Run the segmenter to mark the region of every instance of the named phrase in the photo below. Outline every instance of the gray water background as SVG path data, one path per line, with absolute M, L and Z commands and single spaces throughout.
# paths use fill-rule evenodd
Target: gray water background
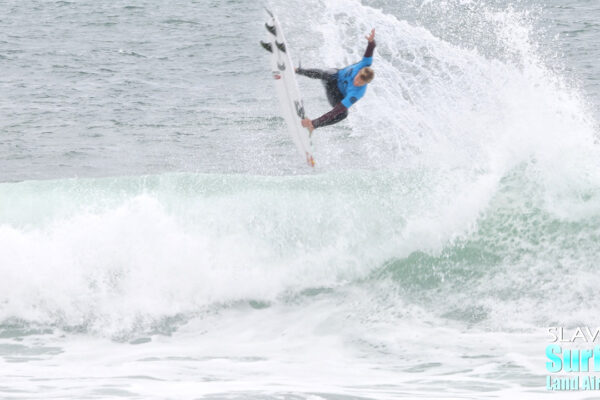
M 306 173 L 298 161 L 277 111 L 265 56 L 256 42 L 263 38 L 264 11 L 259 3 L 246 1 L 177 1 L 168 3 L 148 1 L 124 2 L 62 1 L 52 2 L 27 0 L 0 2 L 0 181 L 58 178 L 149 174 L 174 171 L 275 174 Z M 575 87 L 580 87 L 595 115 L 599 115 L 600 103 L 599 68 L 596 61 L 600 56 L 600 4 L 592 0 L 552 0 L 464 2 L 445 13 L 423 1 L 394 2 L 373 0 L 366 2 L 413 24 L 422 26 L 444 40 L 494 57 L 499 54 L 488 37 L 487 28 L 477 17 L 483 9 L 511 9 L 528 12 L 535 26 L 533 38 L 548 68 L 556 70 Z M 309 107 L 323 109 L 322 93 L 302 82 Z M 332 169 L 370 167 L 365 160 L 351 154 Z M 307 47 L 294 49 L 299 56 L 318 49 L 321 43 L 290 36 L 291 43 L 300 43 Z M 342 125 L 333 129 L 349 129 Z

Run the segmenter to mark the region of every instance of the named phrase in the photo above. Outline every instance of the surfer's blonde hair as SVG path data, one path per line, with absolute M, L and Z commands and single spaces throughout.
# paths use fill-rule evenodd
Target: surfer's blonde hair
M 372 68 L 368 67 L 364 67 L 360 72 L 360 77 L 364 82 L 369 83 L 373 80 L 374 76 L 374 72 Z

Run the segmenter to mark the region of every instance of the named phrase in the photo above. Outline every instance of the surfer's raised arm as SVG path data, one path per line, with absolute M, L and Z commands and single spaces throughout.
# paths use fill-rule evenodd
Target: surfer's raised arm
M 365 37 L 368 41 L 368 44 L 364 54 L 363 58 L 372 58 L 374 49 L 376 45 L 376 43 L 374 39 L 375 33 L 375 29 L 372 29 L 371 33 Z

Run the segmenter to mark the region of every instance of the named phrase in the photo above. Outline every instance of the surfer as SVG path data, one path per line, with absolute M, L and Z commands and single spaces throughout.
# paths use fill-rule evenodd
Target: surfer
M 330 69 L 326 70 L 297 68 L 296 73 L 310 78 L 322 80 L 326 90 L 327 97 L 329 102 L 334 108 L 320 117 L 313 120 L 306 118 L 302 120 L 302 126 L 307 127 L 312 134 L 314 129 L 324 126 L 331 125 L 339 122 L 347 117 L 349 108 L 361 98 L 363 97 L 366 91 L 367 84 L 373 80 L 374 76 L 374 72 L 371 68 L 373 52 L 376 44 L 374 39 L 375 35 L 375 28 L 371 32 L 366 38 L 368 41 L 368 45 L 362 60 L 357 63 L 341 69 Z

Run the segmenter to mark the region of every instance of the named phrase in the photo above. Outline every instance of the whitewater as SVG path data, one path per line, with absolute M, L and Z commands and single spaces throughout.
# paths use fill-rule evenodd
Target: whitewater
M 547 326 L 599 326 L 600 303 L 595 300 L 600 243 L 599 51 L 600 7 L 591 1 L 347 0 L 273 1 L 266 5 L 279 16 L 295 58 L 307 67 L 342 67 L 359 60 L 366 46 L 365 34 L 376 27 L 375 80 L 344 122 L 314 132 L 316 168 L 311 171 L 298 156 L 278 112 L 267 56 L 258 43 L 266 37 L 264 5 L 248 1 L 156 2 L 152 0 L 113 3 L 25 0 L 0 3 L 0 397 L 4 399 L 70 398 L 209 399 L 379 399 L 594 398 L 594 392 L 553 393 L 545 390 Z M 319 82 L 299 78 L 308 117 L 315 118 L 330 110 Z

